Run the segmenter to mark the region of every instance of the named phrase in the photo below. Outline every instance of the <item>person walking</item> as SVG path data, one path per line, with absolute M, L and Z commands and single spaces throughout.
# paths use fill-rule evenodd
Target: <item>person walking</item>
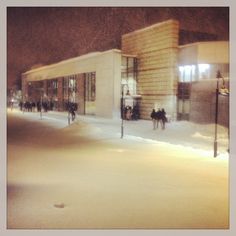
M 32 102 L 32 111 L 35 112 L 36 103 L 34 102 Z
M 38 100 L 36 105 L 37 107 L 37 112 L 41 112 L 41 102 L 39 101 Z
M 160 107 L 156 113 L 156 121 L 157 119 L 156 124 L 157 129 L 158 129 L 159 123 L 160 121 L 161 123 L 161 112 Z
M 165 129 L 165 123 L 167 122 L 166 113 L 163 107 L 161 110 L 160 116 L 161 114 L 162 128 L 163 129 Z
M 22 111 L 23 109 L 23 102 L 21 100 L 19 103 L 20 110 Z
M 69 103 L 69 111 L 71 115 L 72 119 L 72 121 L 74 121 L 76 116 L 75 112 L 76 108 L 75 110 L 75 104 L 73 103 Z
M 153 109 L 150 115 L 151 118 L 153 123 L 153 130 L 157 129 L 156 128 L 157 122 L 155 109 Z

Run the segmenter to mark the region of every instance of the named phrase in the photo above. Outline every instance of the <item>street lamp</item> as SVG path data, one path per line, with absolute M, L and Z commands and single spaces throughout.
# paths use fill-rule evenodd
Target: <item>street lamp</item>
M 38 88 L 36 89 L 40 91 L 40 118 L 42 121 L 42 116 L 43 102 L 43 98 L 44 88 Z
M 70 79 L 68 76 L 68 88 L 67 92 L 68 94 L 68 103 L 67 107 L 68 111 L 68 125 L 70 125 L 70 101 L 69 103 L 70 97 L 70 93 L 69 95 L 70 89 Z
M 121 120 L 122 118 L 121 123 L 121 138 L 123 138 L 124 132 L 124 87 L 127 86 L 127 90 L 128 88 L 126 95 L 129 95 L 129 89 L 128 84 L 124 83 L 122 83 L 121 86 L 122 95 L 121 100 Z
M 218 156 L 217 155 L 217 133 L 218 117 L 218 100 L 219 94 L 225 96 L 229 96 L 229 92 L 227 88 L 225 87 L 225 83 L 224 79 L 221 74 L 219 70 L 218 70 L 216 75 L 217 81 L 216 91 L 216 95 L 215 112 L 215 129 L 214 146 L 214 157 Z M 223 85 L 220 90 L 219 92 L 219 79 L 222 79 L 223 81 Z

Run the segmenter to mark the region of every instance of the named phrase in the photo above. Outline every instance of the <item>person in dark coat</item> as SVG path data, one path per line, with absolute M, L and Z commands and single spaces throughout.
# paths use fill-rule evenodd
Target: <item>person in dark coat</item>
M 165 123 L 167 122 L 166 113 L 164 109 L 165 108 L 162 108 L 161 113 L 162 127 L 162 129 L 165 129 Z
M 70 103 L 68 104 L 69 106 L 69 111 L 71 115 L 72 119 L 73 122 L 75 120 L 76 112 L 75 114 L 76 108 L 74 103 Z
M 155 131 L 157 123 L 157 122 L 155 109 L 153 109 L 150 115 L 151 118 L 153 123 L 153 128 Z
M 139 109 L 137 105 L 136 104 L 133 108 L 132 117 L 133 120 L 138 120 L 139 118 Z
M 36 105 L 35 102 L 32 102 L 32 110 L 34 113 Z
M 20 107 L 21 112 L 23 109 L 23 103 L 24 102 L 20 101 L 19 105 Z
M 160 123 L 162 120 L 161 116 L 162 114 L 160 109 L 158 109 L 158 111 L 156 113 L 156 118 L 157 122 L 156 120 L 157 123 L 156 126 L 158 130 L 159 121 Z
M 48 110 L 48 103 L 47 102 L 43 102 L 42 105 L 45 112 L 49 111 Z
M 41 108 L 42 110 L 41 106 L 41 102 L 39 100 L 36 105 L 37 105 L 37 111 L 40 112 L 41 112 Z

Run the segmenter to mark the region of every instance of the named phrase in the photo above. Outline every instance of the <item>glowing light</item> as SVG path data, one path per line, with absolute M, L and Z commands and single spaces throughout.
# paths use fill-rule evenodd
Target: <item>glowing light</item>
M 184 67 L 183 66 L 179 66 L 179 71 L 182 73 L 184 71 Z
M 184 66 L 179 66 L 180 77 L 180 81 L 185 82 L 189 82 L 194 80 L 195 76 L 195 72 L 196 66 L 194 65 L 186 65 Z
M 199 72 L 202 73 L 206 72 L 210 67 L 210 65 L 208 64 L 198 64 Z

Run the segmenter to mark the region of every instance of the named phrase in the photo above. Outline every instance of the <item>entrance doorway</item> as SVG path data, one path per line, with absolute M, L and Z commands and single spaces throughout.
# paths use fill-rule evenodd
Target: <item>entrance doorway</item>
M 84 99 L 85 103 L 85 114 L 88 115 L 95 115 L 96 111 L 96 74 L 95 72 L 91 72 L 89 73 L 85 73 L 84 76 L 84 87 L 85 95 Z
M 191 83 L 179 82 L 178 87 L 178 106 L 177 119 L 180 120 L 189 120 L 190 106 L 190 89 Z

